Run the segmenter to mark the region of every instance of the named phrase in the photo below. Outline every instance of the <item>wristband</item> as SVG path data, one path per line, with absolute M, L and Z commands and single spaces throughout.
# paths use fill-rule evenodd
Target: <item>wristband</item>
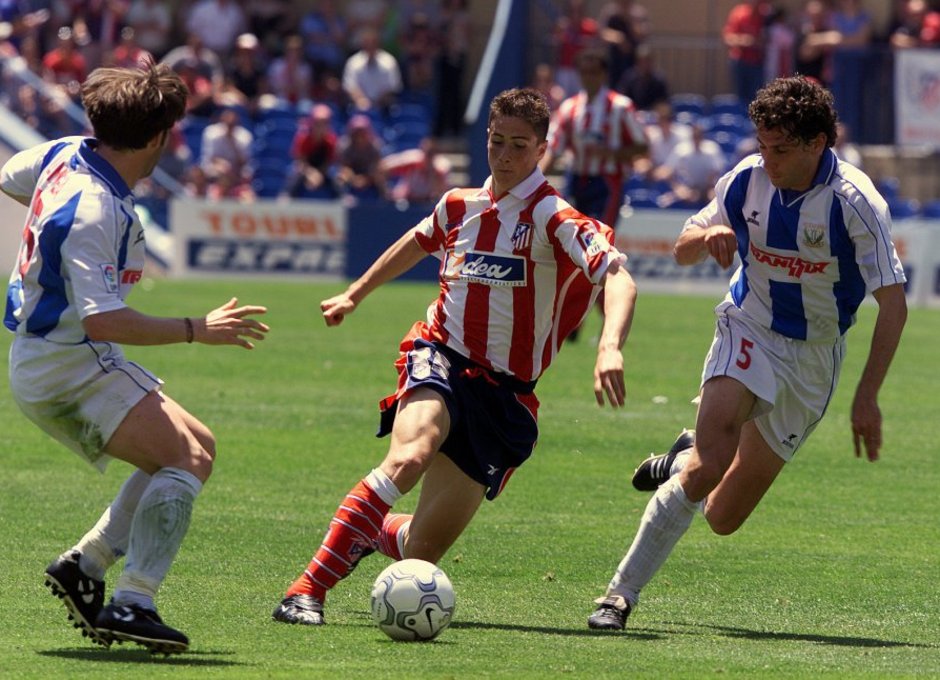
M 194 340 L 194 328 L 192 320 L 188 317 L 184 317 L 184 321 L 186 328 L 186 342 L 191 344 Z

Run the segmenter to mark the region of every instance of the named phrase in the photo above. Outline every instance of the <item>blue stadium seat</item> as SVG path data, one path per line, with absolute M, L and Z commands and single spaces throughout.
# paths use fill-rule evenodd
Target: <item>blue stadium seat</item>
M 708 103 L 704 96 L 693 93 L 676 93 L 670 98 L 670 102 L 673 108 L 674 112 L 689 112 L 699 116 L 706 115 Z
M 729 114 L 747 117 L 747 107 L 736 94 L 726 93 L 728 94 L 717 94 L 713 96 L 710 102 L 710 112 L 714 115 Z
M 935 219 L 940 218 L 940 199 L 930 200 L 926 202 L 922 205 L 921 212 L 922 216 L 929 219 Z
M 655 208 L 659 207 L 658 200 L 662 193 L 654 189 L 633 189 L 627 191 L 626 196 L 627 201 L 632 208 Z
M 919 202 L 913 199 L 908 199 L 898 197 L 888 200 L 888 204 L 892 219 L 903 219 L 917 216 L 920 212 L 920 206 Z
M 899 197 L 900 193 L 900 179 L 897 177 L 884 177 L 876 180 L 876 188 L 888 202 Z

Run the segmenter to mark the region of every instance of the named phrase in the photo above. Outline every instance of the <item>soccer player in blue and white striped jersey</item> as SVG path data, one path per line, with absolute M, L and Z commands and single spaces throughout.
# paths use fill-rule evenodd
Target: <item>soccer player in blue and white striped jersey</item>
M 141 276 L 145 258 L 143 229 L 135 211 L 131 188 L 155 168 L 174 124 L 184 116 L 187 88 L 169 67 L 146 64 L 134 69 L 101 68 L 89 75 L 80 92 L 95 138 L 68 137 L 16 153 L 0 170 L 0 190 L 29 208 L 20 249 L 8 287 L 4 325 L 16 335 L 10 349 L 10 385 L 15 400 L 28 419 L 102 471 L 111 457 L 124 460 L 137 468 L 93 528 L 73 547 L 47 566 L 46 583 L 63 601 L 75 623 L 91 640 L 106 646 L 114 639 L 135 641 L 157 652 L 183 652 L 189 644 L 186 635 L 162 623 L 153 601 L 187 530 L 194 500 L 212 471 L 216 440 L 208 428 L 163 392 L 161 379 L 125 357 L 119 344 L 152 345 L 186 342 L 251 347 L 267 333 L 267 326 L 249 316 L 265 312 L 265 307 L 238 306 L 235 298 L 201 318 L 156 317 L 139 313 L 126 305 L 125 298 Z M 104 573 L 125 554 L 127 559 L 109 604 L 104 605 Z
M 777 79 L 760 91 L 748 110 L 755 125 L 759 152 L 745 159 L 717 182 L 715 200 L 687 221 L 673 250 L 678 264 L 689 265 L 713 257 L 723 268 L 731 267 L 736 254 L 740 262 L 726 298 L 716 307 L 717 329 L 704 367 L 695 435 L 684 433 L 670 452 L 642 462 L 633 479 L 636 488 L 655 490 L 635 538 L 588 622 L 595 629 L 622 629 L 642 590 L 661 566 L 700 509 L 716 534 L 731 534 L 745 522 L 782 469 L 802 445 L 824 415 L 836 387 L 845 350 L 844 338 L 867 291 L 879 305 L 867 360 L 855 392 L 851 415 L 855 454 L 877 461 L 882 445 L 882 417 L 876 398 L 898 345 L 906 318 L 905 275 L 890 236 L 890 217 L 886 203 L 863 171 L 838 159 L 831 149 L 836 139 L 836 115 L 831 94 L 814 81 L 801 77 Z

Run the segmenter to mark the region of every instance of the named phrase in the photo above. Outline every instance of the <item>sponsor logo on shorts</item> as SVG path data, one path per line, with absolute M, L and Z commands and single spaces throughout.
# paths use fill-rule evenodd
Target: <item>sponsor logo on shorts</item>
M 826 261 L 820 262 L 810 262 L 796 256 L 779 255 L 760 249 L 751 242 L 749 251 L 756 261 L 773 268 L 786 270 L 791 277 L 800 278 L 804 275 L 823 274 L 830 263 Z
M 113 264 L 107 263 L 99 265 L 102 275 L 104 284 L 107 291 L 111 293 L 118 293 L 119 287 L 117 276 L 117 267 Z
M 452 251 L 447 254 L 443 270 L 443 276 L 445 280 L 454 280 L 461 279 L 493 286 L 502 286 L 517 287 L 526 285 L 526 259 L 520 256 L 507 256 L 471 251 L 458 255 Z

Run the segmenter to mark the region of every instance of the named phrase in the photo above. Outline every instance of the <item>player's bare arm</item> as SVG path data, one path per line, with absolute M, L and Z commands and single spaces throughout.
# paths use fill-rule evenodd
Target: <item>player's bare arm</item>
M 594 375 L 594 390 L 598 405 L 603 406 L 606 398 L 613 407 L 623 406 L 625 402 L 624 364 L 622 350 L 632 324 L 637 293 L 635 283 L 626 268 L 617 265 L 615 270 L 608 272 L 605 277 L 604 296 L 604 322 L 599 343 Z
M 266 307 L 252 305 L 238 306 L 238 298 L 233 298 L 226 303 L 210 312 L 202 318 L 158 317 L 146 315 L 129 307 L 88 316 L 81 322 L 90 340 L 132 345 L 159 345 L 186 342 L 196 342 L 213 345 L 237 345 L 249 350 L 254 348 L 253 340 L 263 340 L 269 329 L 268 325 L 249 317 L 266 313 Z
M 416 228 L 412 228 L 388 248 L 369 268 L 362 276 L 355 281 L 342 293 L 322 301 L 319 306 L 327 326 L 335 326 L 341 323 L 347 314 L 352 313 L 363 299 L 375 289 L 411 269 L 427 255 L 414 238 Z
M 877 461 L 882 443 L 882 418 L 877 401 L 877 396 L 899 343 L 902 330 L 908 317 L 905 293 L 901 283 L 877 289 L 873 294 L 879 306 L 867 361 L 855 393 L 851 415 L 855 455 L 861 457 L 863 447 L 868 461 Z
M 726 225 L 714 225 L 707 228 L 693 227 L 684 230 L 678 238 L 673 251 L 676 262 L 681 265 L 690 265 L 700 263 L 709 255 L 714 258 L 723 269 L 732 266 L 737 246 L 737 241 L 733 230 Z

